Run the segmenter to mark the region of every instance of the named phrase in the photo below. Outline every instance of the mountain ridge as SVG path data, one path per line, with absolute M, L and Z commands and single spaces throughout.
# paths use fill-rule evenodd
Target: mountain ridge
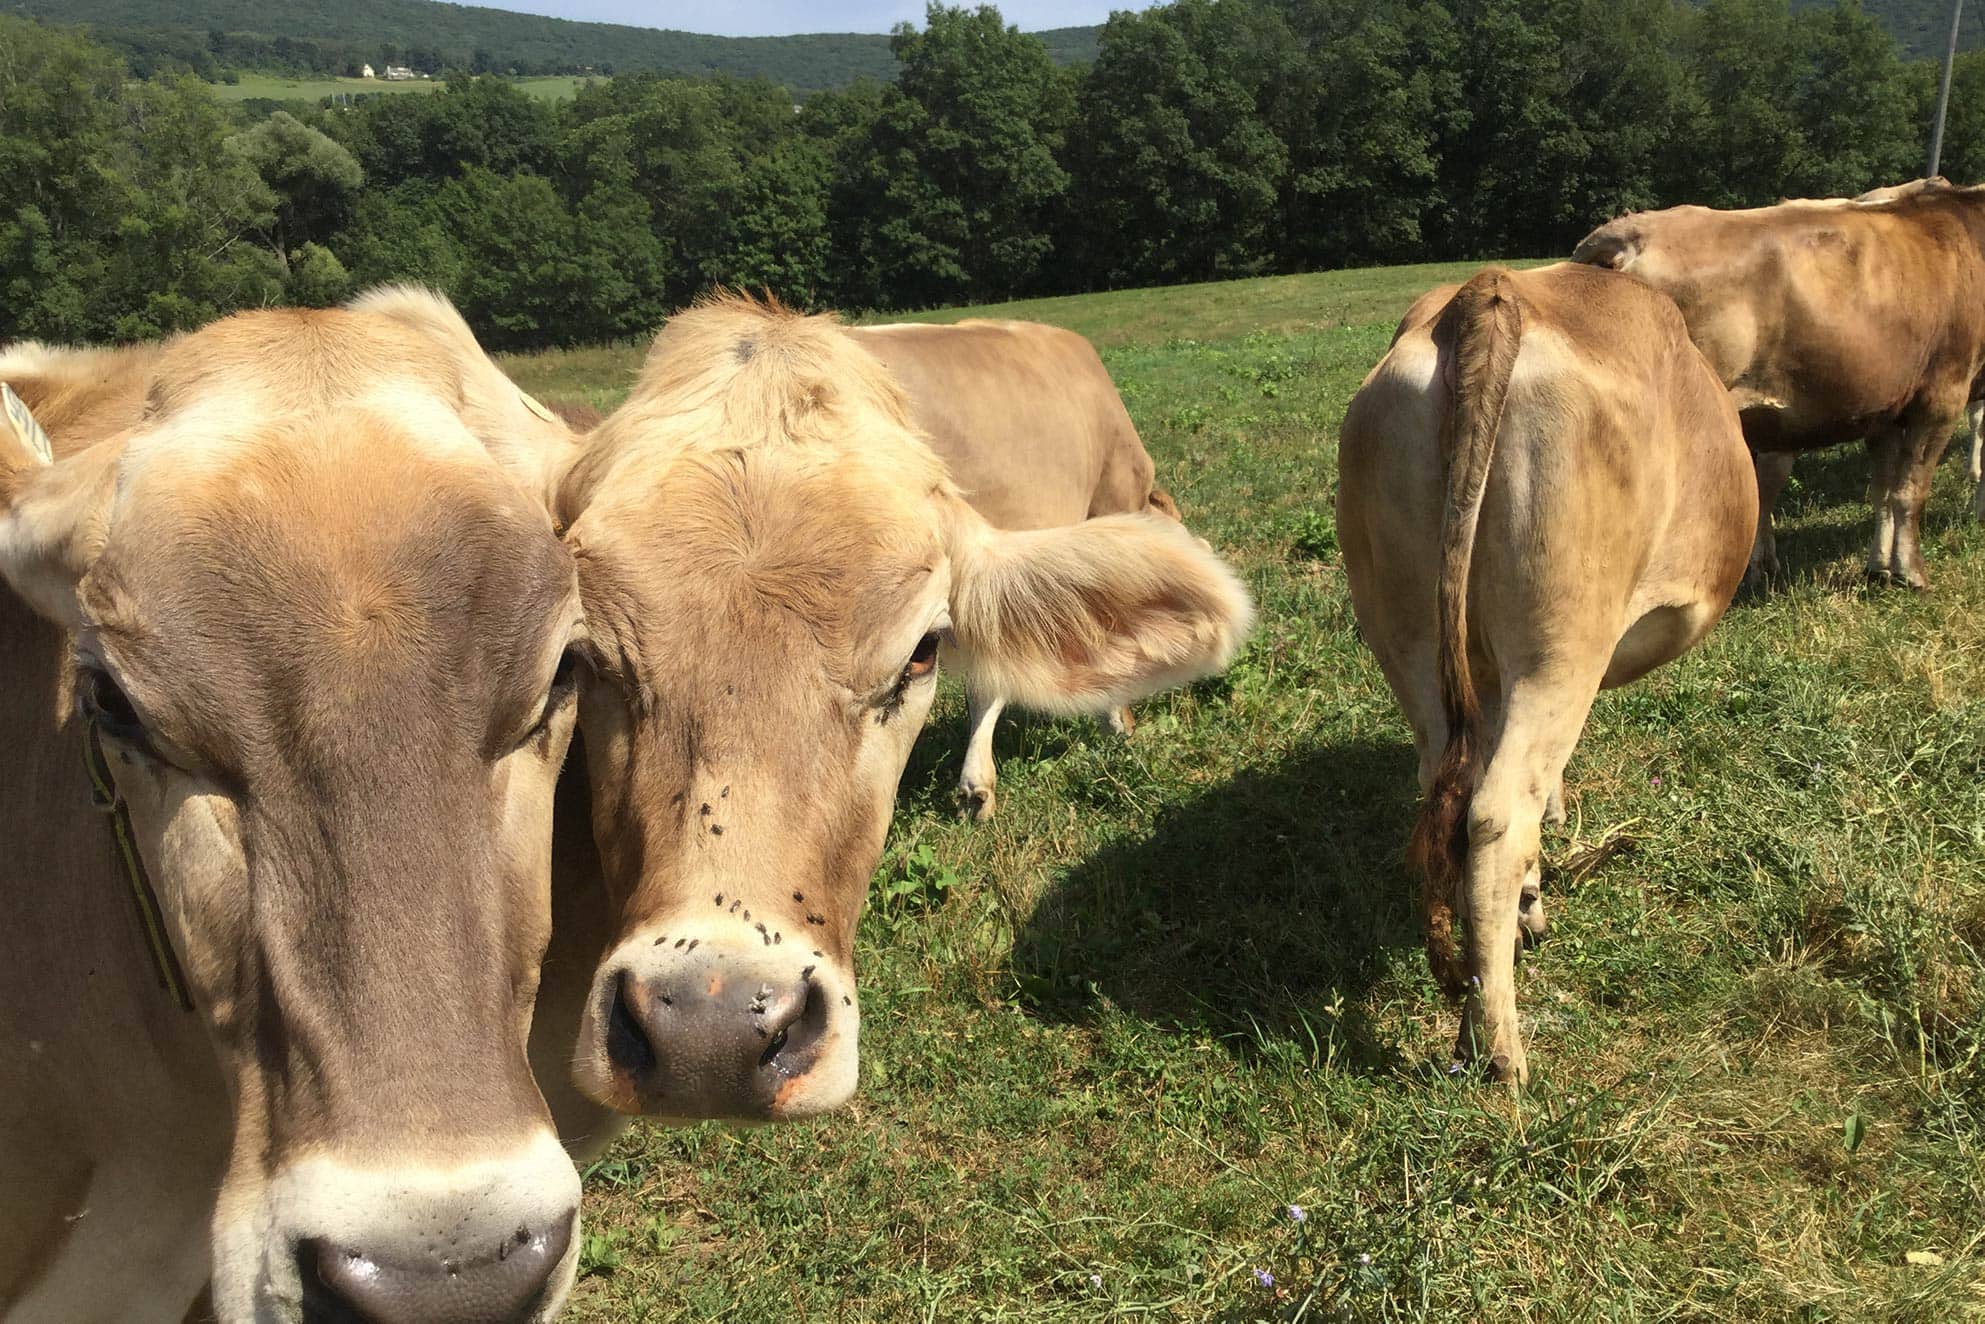
M 451 68 L 526 74 L 651 72 L 680 75 L 727 73 L 744 78 L 763 76 L 805 92 L 844 85 L 860 77 L 893 79 L 896 65 L 885 33 L 819 33 L 774 37 L 730 37 L 545 16 L 437 0 L 323 0 L 316 3 L 271 3 L 267 0 L 0 0 L 0 10 L 53 22 L 86 25 L 97 39 L 124 51 L 137 67 L 186 67 L 209 78 L 226 68 L 337 73 L 363 65 L 405 64 L 428 72 Z M 1068 27 L 1035 33 L 1062 64 L 1094 58 L 1098 27 Z

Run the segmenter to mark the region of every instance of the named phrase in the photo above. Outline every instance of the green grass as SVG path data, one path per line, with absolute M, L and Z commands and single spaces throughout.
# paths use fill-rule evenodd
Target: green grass
M 1779 534 L 1795 582 L 1771 599 L 1741 602 L 1695 654 L 1600 702 L 1567 776 L 1571 824 L 1547 837 L 1552 938 L 1526 960 L 1520 987 L 1536 1081 L 1525 1096 L 1445 1073 L 1456 1020 L 1426 976 L 1402 849 L 1414 807 L 1413 760 L 1404 723 L 1353 627 L 1331 525 L 1335 426 L 1405 301 L 1454 269 L 1408 269 L 1045 301 L 996 311 L 1061 320 L 1094 337 L 1187 520 L 1240 566 L 1262 601 L 1261 627 L 1229 675 L 1143 705 L 1137 735 L 1118 743 L 1077 721 L 1010 722 L 1001 735 L 1000 819 L 978 828 L 951 816 L 963 704 L 948 688 L 905 777 L 890 843 L 861 935 L 864 1086 L 845 1115 L 788 1130 L 637 1129 L 589 1177 L 589 1251 L 571 1315 L 578 1320 L 1950 1320 L 1985 1313 L 1978 1252 L 1985 1225 L 1985 548 L 1954 465 L 1940 475 L 1926 535 L 1933 594 L 1869 593 L 1860 584 L 1865 459 L 1853 450 L 1803 460 Z M 611 349 L 508 361 L 530 390 L 614 401 L 639 353 Z
M 297 78 L 243 71 L 235 84 L 213 84 L 215 97 L 229 102 L 261 98 L 283 101 L 313 101 L 339 94 L 367 95 L 385 93 L 433 93 L 446 87 L 445 79 L 417 79 L 393 82 L 382 79 L 334 78 Z M 570 99 L 585 79 L 577 76 L 547 76 L 510 80 L 521 90 L 541 99 Z

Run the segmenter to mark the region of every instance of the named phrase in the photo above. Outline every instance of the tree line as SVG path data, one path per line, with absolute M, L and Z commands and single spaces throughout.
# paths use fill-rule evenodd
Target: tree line
M 1785 0 L 1179 0 L 1108 21 L 1094 62 L 1066 68 L 990 8 L 930 7 L 924 29 L 898 28 L 891 41 L 899 76 L 794 99 L 769 81 L 628 75 L 586 84 L 569 103 L 539 102 L 498 79 L 458 77 L 433 96 L 379 96 L 348 106 L 296 106 L 253 118 L 183 75 L 134 79 L 118 55 L 70 29 L 0 17 L 0 339 L 124 340 L 162 335 L 246 306 L 331 303 L 374 281 L 419 280 L 449 293 L 492 347 L 521 348 L 637 337 L 712 284 L 766 289 L 801 307 L 904 308 L 1379 263 L 1564 253 L 1590 227 L 1615 213 L 1688 201 L 1726 207 L 1856 192 L 1919 172 L 1936 70 L 1901 58 L 1892 39 L 1853 2 L 1794 11 Z M 1985 177 L 1985 53 L 1960 59 L 1946 141 L 1945 172 L 1968 181 Z

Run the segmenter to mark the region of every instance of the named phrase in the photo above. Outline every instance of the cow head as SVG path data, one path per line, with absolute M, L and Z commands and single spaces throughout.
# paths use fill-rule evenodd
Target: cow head
M 525 1061 L 524 1042 L 547 931 L 551 799 L 577 709 L 567 650 L 580 619 L 573 566 L 542 502 L 502 467 L 472 423 L 515 437 L 537 421 L 468 339 L 419 324 L 453 316 L 410 295 L 406 318 L 377 310 L 243 314 L 180 340 L 159 359 L 133 426 L 52 460 L 0 433 L 0 575 L 73 638 L 73 721 L 92 725 L 232 1095 L 234 1136 L 213 1225 L 214 1302 L 223 1320 L 542 1320 L 557 1312 L 576 1263 L 578 1185 Z
M 795 1119 L 839 1107 L 856 1086 L 859 1013 L 853 958 L 854 934 L 908 754 L 932 702 L 941 654 L 1027 707 L 1098 712 L 1224 666 L 1245 632 L 1252 608 L 1233 574 L 1173 521 L 1139 513 L 1021 534 L 995 531 L 962 500 L 940 464 L 912 430 L 901 389 L 834 321 L 726 299 L 681 314 L 659 335 L 631 400 L 599 428 L 560 488 L 559 505 L 577 561 L 591 644 L 580 707 L 596 834 L 618 920 L 578 1030 L 576 1081 L 595 1100 L 620 1110 L 682 1118 Z

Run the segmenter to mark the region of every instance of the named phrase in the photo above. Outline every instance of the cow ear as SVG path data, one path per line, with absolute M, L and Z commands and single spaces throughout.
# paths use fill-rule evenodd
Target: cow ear
M 0 383 L 0 578 L 41 614 L 72 630 L 81 623 L 75 587 L 101 548 L 122 442 L 106 442 L 55 463 L 47 436 L 12 389 Z
M 1019 532 L 996 531 L 961 501 L 953 504 L 951 613 L 955 651 L 973 681 L 1023 707 L 1061 713 L 1100 712 L 1221 670 L 1233 659 L 1253 619 L 1251 598 L 1230 568 L 1179 524 L 1149 513 L 1106 516 L 1063 527 Z

